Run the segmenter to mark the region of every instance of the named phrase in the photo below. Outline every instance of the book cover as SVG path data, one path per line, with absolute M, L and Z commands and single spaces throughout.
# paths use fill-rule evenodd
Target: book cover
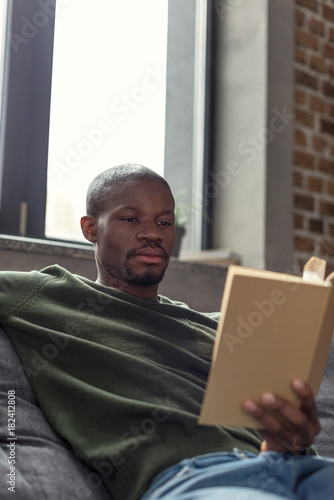
M 313 257 L 305 266 L 303 277 L 230 265 L 228 270 L 221 308 L 221 315 L 212 357 L 212 362 L 205 394 L 199 420 L 200 425 L 227 425 L 254 428 L 258 427 L 257 421 L 243 411 L 241 405 L 248 397 L 258 401 L 263 392 L 273 392 L 298 406 L 299 401 L 290 385 L 292 378 L 300 378 L 309 382 L 316 396 L 320 386 L 330 348 L 334 327 L 334 296 L 332 284 L 333 273 L 324 281 L 325 262 Z

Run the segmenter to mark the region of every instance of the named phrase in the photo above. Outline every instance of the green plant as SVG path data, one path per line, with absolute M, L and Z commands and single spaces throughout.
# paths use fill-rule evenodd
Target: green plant
M 180 203 L 180 198 L 185 195 L 186 191 L 184 188 L 175 194 L 175 226 L 178 227 L 183 228 L 187 225 L 190 220 L 192 213 L 197 210 L 201 210 L 201 207 L 197 207 L 193 205 L 181 202 Z

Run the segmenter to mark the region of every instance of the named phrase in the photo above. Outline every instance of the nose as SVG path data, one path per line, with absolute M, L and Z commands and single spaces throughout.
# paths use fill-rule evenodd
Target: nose
M 138 240 L 147 240 L 155 242 L 161 242 L 162 238 L 161 231 L 159 230 L 159 226 L 154 222 L 144 222 L 146 223 L 142 223 L 137 235 Z

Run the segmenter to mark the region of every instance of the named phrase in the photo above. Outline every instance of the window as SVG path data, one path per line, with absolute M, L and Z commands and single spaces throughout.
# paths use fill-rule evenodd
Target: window
M 132 161 L 142 163 L 163 173 L 175 193 L 182 189 L 188 190 L 183 202 L 199 206 L 203 189 L 203 173 L 205 169 L 205 149 L 208 135 L 206 125 L 207 45 L 207 14 L 210 10 L 211 0 L 148 0 L 125 2 L 106 0 L 12 0 L 8 5 L 8 18 L 5 60 L 3 120 L 1 126 L 1 192 L 0 233 L 35 238 L 48 238 L 78 241 L 81 235 L 73 229 L 84 209 L 84 194 L 89 182 L 98 172 L 116 164 Z M 201 211 L 195 211 L 193 224 L 188 228 L 185 248 L 201 249 L 202 219 Z M 112 39 L 122 20 L 126 20 L 120 35 Z M 110 15 L 110 9 L 116 5 L 118 14 Z M 83 196 L 79 200 L 76 196 L 80 190 Z
M 46 224 L 46 237 L 84 241 L 79 224 L 80 217 L 85 213 L 85 194 L 90 181 L 100 172 L 114 165 L 131 162 L 143 164 L 163 175 L 164 153 L 168 0 L 130 0 L 123 2 L 116 0 L 80 0 L 80 10 L 76 4 L 59 5 L 56 12 L 53 63 L 48 168 Z

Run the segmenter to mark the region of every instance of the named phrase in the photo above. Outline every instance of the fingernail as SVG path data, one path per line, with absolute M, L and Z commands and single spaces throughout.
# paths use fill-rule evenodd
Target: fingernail
M 293 381 L 293 385 L 297 390 L 301 390 L 305 389 L 305 385 L 303 381 L 299 379 L 294 379 Z
M 243 405 L 243 408 L 247 411 L 253 413 L 257 410 L 257 408 L 256 404 L 252 401 L 250 400 L 246 400 Z
M 262 402 L 266 405 L 272 405 L 276 403 L 276 396 L 275 398 L 274 394 L 267 392 L 269 393 L 264 393 L 261 398 Z

